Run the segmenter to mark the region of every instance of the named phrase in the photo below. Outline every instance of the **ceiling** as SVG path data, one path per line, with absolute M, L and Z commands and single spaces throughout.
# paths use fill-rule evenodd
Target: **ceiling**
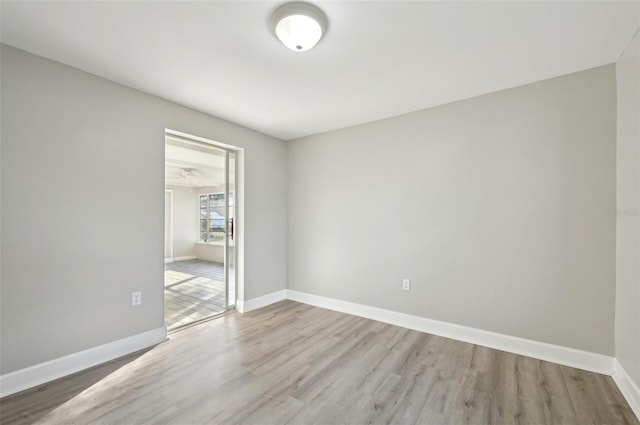
M 312 1 L 328 15 L 329 31 L 315 48 L 305 53 L 292 52 L 279 43 L 267 28 L 271 12 L 283 2 L 261 1 L 233 1 L 18 2 L 2 0 L 0 41 L 285 140 L 371 121 L 615 62 L 640 26 L 640 2 L 535 2 L 325 1 Z
M 177 186 L 193 188 L 206 187 L 222 187 L 225 183 L 225 152 L 221 150 L 204 146 L 167 135 L 165 139 L 165 185 L 171 187 Z

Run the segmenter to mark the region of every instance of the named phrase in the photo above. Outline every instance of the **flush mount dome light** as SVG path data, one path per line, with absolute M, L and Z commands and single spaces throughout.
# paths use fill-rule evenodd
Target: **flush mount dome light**
M 276 36 L 285 46 L 294 51 L 299 52 L 307 51 L 316 45 L 326 31 L 328 25 L 327 18 L 321 10 L 311 4 L 299 2 L 285 4 L 276 9 L 272 15 L 271 24 L 272 30 Z

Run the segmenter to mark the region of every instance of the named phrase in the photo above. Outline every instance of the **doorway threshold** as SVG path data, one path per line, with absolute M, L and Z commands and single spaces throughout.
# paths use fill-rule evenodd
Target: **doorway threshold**
M 236 311 L 235 307 L 231 307 L 226 311 L 207 317 L 188 323 L 171 328 L 167 330 L 167 334 L 170 335 L 176 332 L 195 326 L 202 324 L 209 321 L 223 317 L 227 315 L 235 313 Z

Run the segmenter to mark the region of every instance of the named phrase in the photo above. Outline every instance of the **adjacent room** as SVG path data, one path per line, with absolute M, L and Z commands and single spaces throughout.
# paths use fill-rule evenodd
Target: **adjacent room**
M 235 263 L 234 236 L 237 226 L 234 222 L 235 212 L 234 203 L 235 181 L 235 153 L 198 142 L 173 135 L 168 133 L 165 140 L 165 278 L 165 318 L 167 330 L 171 331 L 206 320 L 224 313 L 235 306 Z
M 640 424 L 640 1 L 117 1 L 1 1 L 0 8 L 0 424 L 373 424 Z

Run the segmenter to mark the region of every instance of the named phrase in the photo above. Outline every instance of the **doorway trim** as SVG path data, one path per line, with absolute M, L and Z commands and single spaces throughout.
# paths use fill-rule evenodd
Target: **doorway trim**
M 214 148 L 222 150 L 227 153 L 226 158 L 230 152 L 235 154 L 235 163 L 234 178 L 235 184 L 234 199 L 234 203 L 236 230 L 234 234 L 235 254 L 235 305 L 227 309 L 230 310 L 238 310 L 238 306 L 243 305 L 244 299 L 244 189 L 244 148 L 176 130 L 165 128 L 164 137 L 169 136 L 177 138 L 188 143 L 209 145 Z M 227 308 L 229 303 L 228 297 L 225 296 Z M 229 291 L 228 287 L 224 290 Z
M 174 210 L 173 201 L 173 190 L 169 189 L 165 189 L 165 195 L 169 193 L 169 206 L 170 210 L 169 231 L 169 257 L 165 257 L 164 260 L 165 263 L 170 263 L 174 261 L 174 252 L 173 248 L 174 244 L 173 235 Z M 166 222 L 166 216 L 167 212 L 165 209 L 165 224 Z M 166 247 L 166 241 L 165 239 L 165 249 Z

